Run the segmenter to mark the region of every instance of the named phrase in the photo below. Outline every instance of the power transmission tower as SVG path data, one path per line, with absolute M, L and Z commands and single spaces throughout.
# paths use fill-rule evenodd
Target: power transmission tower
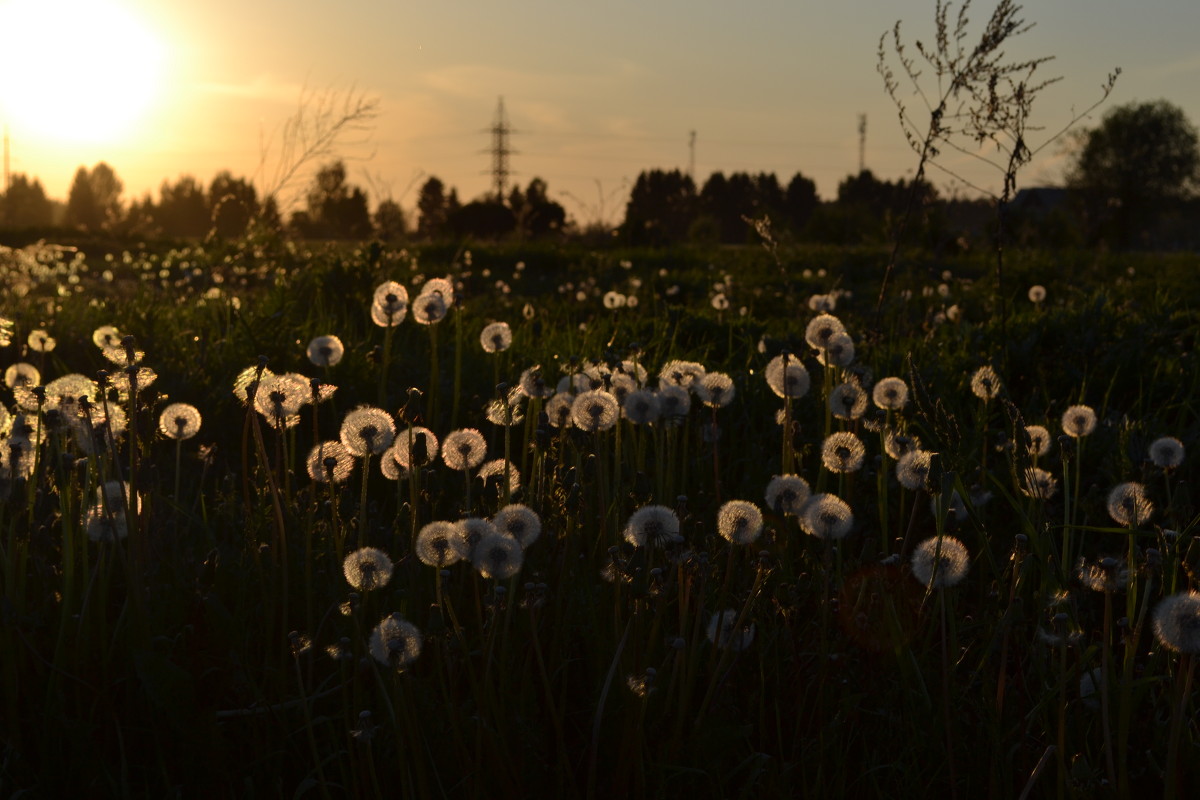
M 859 141 L 859 175 L 865 171 L 865 147 L 867 127 L 867 117 L 865 113 L 859 115 L 858 127 Z
M 509 137 L 514 132 L 508 122 L 505 111 L 503 98 L 499 97 L 495 118 L 492 126 L 486 130 L 492 137 L 492 144 L 489 151 L 492 157 L 492 167 L 490 172 L 492 176 L 494 193 L 498 202 L 504 202 L 507 183 L 511 173 L 509 166 L 509 156 L 516 153 L 509 145 Z

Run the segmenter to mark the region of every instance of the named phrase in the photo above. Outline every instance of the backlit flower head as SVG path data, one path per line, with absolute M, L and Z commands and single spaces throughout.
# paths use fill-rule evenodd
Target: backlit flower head
M 201 414 L 194 406 L 184 403 L 174 403 L 164 408 L 160 415 L 159 422 L 159 427 L 164 436 L 176 440 L 184 440 L 195 436 L 201 426 Z
M 259 384 L 255 397 L 255 409 L 263 415 L 272 427 L 290 428 L 299 423 L 299 409 L 308 400 L 309 392 L 308 387 L 284 375 L 264 374 Z
M 806 328 L 805 335 L 806 342 L 815 350 L 823 350 L 828 348 L 834 336 L 845 331 L 843 324 L 834 315 L 824 313 L 819 315 L 809 322 Z
M 691 388 L 701 402 L 710 407 L 715 408 L 728 406 L 732 401 L 735 395 L 735 389 L 731 377 L 725 373 L 709 372 L 692 384 Z
M 766 487 L 765 494 L 766 505 L 778 514 L 787 514 L 798 516 L 801 510 L 811 495 L 811 489 L 808 483 L 802 478 L 796 475 L 787 474 L 773 476 Z
M 822 365 L 844 367 L 850 365 L 854 360 L 856 354 L 853 340 L 847 332 L 842 331 L 835 334 L 827 341 L 826 346 L 817 350 L 817 359 Z
M 547 384 L 543 377 L 540 365 L 536 365 L 523 371 L 518 384 L 521 392 L 526 396 L 532 398 L 546 398 L 555 394 L 555 388 Z
M 1114 558 L 1108 557 L 1093 561 L 1082 558 L 1077 561 L 1075 573 L 1081 585 L 1090 590 L 1103 593 L 1123 592 L 1129 583 L 1130 573 L 1127 562 Z
M 439 451 L 439 442 L 435 434 L 428 428 L 421 426 L 413 426 L 400 431 L 396 434 L 393 441 L 394 456 L 397 463 L 406 468 L 429 466 L 437 458 Z
M 395 433 L 395 424 L 390 414 L 378 407 L 362 406 L 350 412 L 344 417 L 340 431 L 340 440 L 350 454 L 357 457 L 364 457 L 370 455 L 380 455 L 391 446 Z
M 761 511 L 753 503 L 742 500 L 730 500 L 723 504 L 718 511 L 717 518 L 718 533 L 728 541 L 734 544 L 750 544 L 757 540 L 762 533 L 763 519 Z
M 1051 436 L 1048 430 L 1044 426 L 1036 425 L 1030 425 L 1025 427 L 1024 431 L 1027 438 L 1026 444 L 1030 454 L 1040 457 L 1044 456 L 1048 454 L 1051 446 Z
M 647 505 L 634 512 L 627 520 L 623 535 L 627 542 L 638 547 L 663 547 L 667 545 L 682 542 L 683 538 L 680 534 L 680 522 L 674 511 L 662 505 Z
M 455 523 L 455 536 L 449 541 L 461 559 L 471 561 L 473 560 L 477 545 L 486 537 L 497 535 L 498 531 L 489 520 L 477 517 L 467 517 Z
M 433 293 L 427 293 L 419 296 L 413 301 L 412 308 L 413 317 L 416 322 L 423 325 L 433 325 L 445 318 L 448 312 L 448 305 L 446 300 L 441 294 Z
M 1184 448 L 1182 443 L 1174 437 L 1162 437 L 1152 442 L 1148 451 L 1149 458 L 1155 466 L 1165 469 L 1172 469 L 1177 467 L 1182 463 L 1184 456 Z
M 93 331 L 92 340 L 97 347 L 102 349 L 106 347 L 119 346 L 123 337 L 117 328 L 111 325 L 103 325 L 98 327 Z
M 919 449 L 908 452 L 897 461 L 895 471 L 898 482 L 905 488 L 914 491 L 925 490 L 929 489 L 929 481 L 932 464 L 933 453 Z
M 619 406 L 615 397 L 607 391 L 601 390 L 593 390 L 580 393 L 575 398 L 572 404 L 572 420 L 577 427 L 587 432 L 605 431 L 611 429 L 617 422 L 619 415 Z
M 261 386 L 261 380 L 274 374 L 270 369 L 264 367 L 259 373 L 259 366 L 251 366 L 244 369 L 235 377 L 232 392 L 239 399 L 244 406 L 248 404 L 248 394 L 251 386 L 256 386 L 255 398 L 257 399 L 257 393 Z
M 659 386 L 679 386 L 687 389 L 697 380 L 706 374 L 705 367 L 697 362 L 679 360 L 672 360 L 663 365 L 659 373 Z
M 544 409 L 550 424 L 554 427 L 559 428 L 569 427 L 572 423 L 572 407 L 576 396 L 568 392 L 558 392 L 551 397 Z
M 1168 596 L 1161 601 L 1153 612 L 1153 626 L 1155 635 L 1161 645 L 1177 653 L 1200 654 L 1200 593 L 1189 591 Z
M 481 538 L 474 548 L 471 560 L 474 567 L 484 578 L 500 580 L 506 580 L 516 575 L 523 565 L 524 551 L 515 538 L 494 531 Z
M 383 665 L 400 670 L 415 660 L 421 653 L 423 642 L 419 629 L 396 612 L 384 618 L 373 630 L 369 642 L 369 650 L 373 658 Z
M 29 334 L 27 338 L 27 343 L 30 350 L 37 352 L 48 353 L 55 349 L 57 342 L 45 329 L 34 329 Z
M 492 517 L 491 522 L 499 532 L 516 540 L 525 549 L 541 535 L 541 521 L 537 513 L 527 506 L 522 504 L 511 504 L 502 508 Z
M 707 638 L 718 648 L 738 652 L 742 651 L 749 647 L 753 641 L 755 630 L 752 624 L 744 625 L 741 629 L 737 629 L 739 613 L 736 609 L 728 609 L 711 615 L 706 631 Z
M 887 454 L 892 458 L 897 461 L 910 451 L 920 449 L 921 445 L 920 439 L 914 435 L 903 434 L 889 428 L 886 433 L 884 439 L 884 447 Z
M 497 321 L 486 325 L 481 332 L 480 337 L 481 346 L 486 353 L 498 353 L 506 350 L 512 345 L 512 332 L 507 322 Z
M 371 317 L 374 324 L 381 327 L 393 327 L 400 324 L 405 318 L 408 312 L 408 305 L 409 295 L 406 287 L 394 281 L 386 281 L 378 286 L 374 293 L 371 309 Z
M 825 493 L 812 496 L 803 508 L 799 520 L 802 529 L 807 533 L 817 538 L 827 540 L 840 540 L 849 534 L 853 526 L 854 518 L 850 506 L 843 500 L 832 494 Z
M 1110 517 L 1120 525 L 1133 528 L 1140 526 L 1149 520 L 1154 510 L 1153 504 L 1147 496 L 1143 485 L 1136 482 L 1127 482 L 1115 486 L 1108 495 L 1107 506 Z
M 495 459 L 481 465 L 476 477 L 484 483 L 485 487 L 490 483 L 495 483 L 498 487 L 503 484 L 506 468 L 504 459 Z M 510 462 L 507 468 L 510 494 L 517 492 L 521 484 L 521 477 L 516 465 Z
M 4 376 L 6 385 L 11 389 L 19 386 L 30 387 L 41 385 L 41 375 L 37 368 L 30 364 L 23 362 L 17 362 L 6 368 Z
M 897 411 L 902 410 L 908 403 L 908 387 L 902 379 L 897 377 L 885 377 L 875 384 L 872 393 L 872 398 L 876 406 L 881 409 Z
M 657 393 L 661 418 L 668 421 L 677 421 L 687 416 L 691 405 L 691 396 L 685 388 L 675 385 L 661 386 Z
M 1053 474 L 1041 468 L 1029 467 L 1024 471 L 1023 482 L 1021 488 L 1022 493 L 1027 497 L 1040 500 L 1047 500 L 1051 498 L 1057 493 L 1058 483 Z
M 453 304 L 455 299 L 455 288 L 454 284 L 449 277 L 435 277 L 429 279 L 424 283 L 420 294 L 435 294 L 441 297 L 448 306 Z
M 965 578 L 970 566 L 968 551 L 961 541 L 951 536 L 936 536 L 925 540 L 916 546 L 911 559 L 912 572 L 917 581 L 929 588 L 947 588 L 955 586 Z
M 622 413 L 624 417 L 634 424 L 642 425 L 657 421 L 660 411 L 660 403 L 658 395 L 649 389 L 638 389 L 627 394 L 622 404 Z
M 454 522 L 442 521 L 434 521 L 423 526 L 418 534 L 415 545 L 415 551 L 419 560 L 424 564 L 438 568 L 443 568 L 461 560 L 459 549 L 453 544 L 459 537 L 458 529 Z
M 992 367 L 988 366 L 982 366 L 972 376 L 970 385 L 972 393 L 981 400 L 987 401 L 997 397 L 1002 387 L 1001 381 Z
M 1075 405 L 1068 408 L 1062 416 L 1062 426 L 1065 433 L 1071 437 L 1080 438 L 1091 434 L 1095 429 L 1097 422 L 1095 411 L 1090 406 L 1084 405 Z
M 342 360 L 345 350 L 344 346 L 339 337 L 332 335 L 323 335 L 312 338 L 307 349 L 307 356 L 314 365 L 320 367 L 331 367 L 336 365 Z
M 855 420 L 862 416 L 868 407 L 867 394 L 857 381 L 851 380 L 840 384 L 831 391 L 829 397 L 829 405 L 832 415 L 840 419 Z
M 1032 285 L 1028 291 L 1028 299 L 1032 302 L 1036 304 L 1043 302 L 1046 296 L 1046 290 L 1044 286 L 1040 285 Z
M 858 471 L 863 465 L 865 453 L 865 448 L 862 442 L 853 432 L 835 432 L 826 438 L 822 446 L 822 462 L 826 469 L 835 473 L 846 473 Z
M 769 387 L 776 396 L 783 398 L 798 398 L 804 396 L 809 390 L 811 383 L 810 377 L 803 365 L 795 356 L 786 356 L 780 355 L 772 359 L 767 365 L 763 374 Z
M 354 465 L 354 458 L 340 441 L 327 441 L 316 444 L 310 451 L 306 461 L 306 468 L 309 476 L 313 481 L 340 483 L 346 481 L 352 473 Z
M 449 432 L 443 441 L 441 454 L 443 461 L 449 469 L 460 470 L 467 470 L 476 468 L 485 460 L 487 449 L 486 441 L 480 432 L 472 427 Z
M 393 562 L 385 552 L 376 548 L 363 547 L 347 555 L 344 560 L 343 571 L 346 579 L 350 586 L 357 591 L 365 592 L 383 587 L 389 582 L 393 572 Z

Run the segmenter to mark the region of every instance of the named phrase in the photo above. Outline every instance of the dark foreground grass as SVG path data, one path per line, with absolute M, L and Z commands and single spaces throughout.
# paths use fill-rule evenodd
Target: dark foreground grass
M 1198 780 L 1192 657 L 1166 648 L 1152 631 L 1161 599 L 1192 589 L 1199 564 L 1192 456 L 1165 470 L 1148 457 L 1151 442 L 1170 435 L 1190 451 L 1198 442 L 1195 259 L 1010 253 L 1003 316 L 985 260 L 924 256 L 901 274 L 880 315 L 873 312 L 881 252 L 840 250 L 621 252 L 528 248 L 476 251 L 329 248 L 261 242 L 222 249 L 80 255 L 48 248 L 4 253 L 5 316 L 15 322 L 3 362 L 35 365 L 47 390 L 5 389 L 3 457 L 0 794 L 37 797 L 746 796 L 1187 796 Z M 318 442 L 337 440 L 346 412 L 364 403 L 386 410 L 398 428 L 479 429 L 510 488 L 434 461 L 388 480 L 377 456 L 357 459 L 347 481 L 312 480 L 305 461 Z M 680 359 L 730 377 L 735 395 L 727 405 L 693 388 L 686 414 L 592 431 L 544 416 L 551 399 L 528 397 L 535 366 L 551 389 L 566 375 L 582 391 L 658 389 L 660 369 Z M 427 567 L 413 545 L 428 523 L 490 517 L 513 500 L 538 513 L 542 531 L 512 578 L 487 577 L 468 561 Z M 389 278 L 417 293 L 427 278 L 448 276 L 458 286 L 445 319 L 426 326 L 409 317 L 390 331 L 371 323 L 371 292 Z M 248 382 L 291 371 L 338 387 L 331 400 L 300 407 L 298 423 L 247 408 L 234 392 L 235 378 L 249 367 Z M 771 477 L 786 472 L 847 503 L 854 514 L 845 538 L 821 537 L 822 521 L 764 497 Z M 833 416 L 826 399 L 836 385 L 854 381 L 867 392 L 886 375 L 904 379 L 910 400 L 902 409 Z M 967 574 L 952 586 L 909 565 L 916 544 L 941 533 L 964 544 Z M 824 367 L 804 334 L 824 302 L 854 340 L 854 360 Z M 367 545 L 388 554 L 395 570 L 383 588 L 354 591 L 343 571 L 343 556 Z M 681 541 L 634 546 L 624 534 L 631 513 L 650 504 L 674 512 Z M 912 436 L 931 457 L 927 480 L 898 482 L 887 433 Z M 722 537 L 717 512 L 729 499 L 753 502 L 764 516 L 760 536 Z M 784 404 L 763 375 L 782 352 L 808 372 L 812 388 Z M 159 412 L 170 402 L 192 403 L 204 417 L 198 436 L 178 443 L 159 430 Z M 821 456 L 827 435 L 853 432 L 866 448 L 858 470 L 832 473 Z M 1107 510 L 1111 489 L 1138 482 L 1154 508 L 1122 523 Z M 318 368 L 305 355 L 311 338 L 329 333 L 346 345 L 340 364 Z M 419 630 L 415 638 L 371 647 L 372 631 L 395 612 Z M 1098 425 L 1083 438 L 1065 435 L 1061 417 L 1075 404 L 1094 408 Z M 514 343 L 501 353 L 484 353 L 478 334 L 492 320 L 510 324 Z M 106 361 L 92 335 L 102 324 L 135 338 Z M 973 373 L 992 366 L 1002 386 L 987 402 L 970 391 Z M 145 352 L 133 389 L 104 388 L 129 376 L 127 348 Z M 1034 460 L 1027 425 L 1046 426 L 1051 449 Z M 51 352 L 34 352 L 26 339 L 37 328 L 57 340 Z M 58 393 L 55 377 L 108 378 Z M 1038 492 L 1029 487 L 1034 465 L 1049 476 Z M 1030 285 L 1045 285 L 1045 301 L 1027 300 Z

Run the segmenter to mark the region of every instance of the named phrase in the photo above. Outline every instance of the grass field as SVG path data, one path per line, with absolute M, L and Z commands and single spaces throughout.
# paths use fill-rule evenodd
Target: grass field
M 1200 784 L 1193 672 L 1200 631 L 1194 449 L 1200 436 L 1196 257 L 1010 252 L 1001 289 L 986 255 L 913 256 L 875 313 L 883 251 L 842 249 L 607 251 L 539 246 L 473 249 L 341 247 L 266 242 L 152 253 L 33 248 L 0 252 L 9 345 L 1 351 L 6 377 L 0 518 L 2 576 L 0 795 L 17 797 L 862 796 L 1018 797 L 1187 796 Z

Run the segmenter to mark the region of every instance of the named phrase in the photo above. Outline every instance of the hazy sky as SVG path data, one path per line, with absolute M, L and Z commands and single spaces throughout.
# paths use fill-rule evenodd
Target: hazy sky
M 105 159 L 125 182 L 127 196 L 157 191 L 163 179 L 190 173 L 206 183 L 221 168 L 263 180 L 260 163 L 277 164 L 280 127 L 296 109 L 301 90 L 356 89 L 380 101 L 368 142 L 346 147 L 352 180 L 412 207 L 420 181 L 435 174 L 469 200 L 490 188 L 489 126 L 501 95 L 513 129 L 511 165 L 517 183 L 540 177 L 576 218 L 619 215 L 630 186 L 642 168 L 688 168 L 690 131 L 695 131 L 695 175 L 700 183 L 713 171 L 774 171 L 785 184 L 797 170 L 814 179 L 822 196 L 832 196 L 840 179 L 858 169 L 858 114 L 867 114 L 866 166 L 885 178 L 903 177 L 915 167 L 876 68 L 879 37 L 900 19 L 908 42 L 931 38 L 934 2 L 923 0 L 649 0 L 582 3 L 571 0 L 529 0 L 413 3 L 402 0 L 0 0 L 0 120 L 10 131 L 12 170 L 38 176 L 52 196 L 64 197 L 75 168 Z M 1056 0 L 1026 3 L 1022 16 L 1037 25 L 1006 49 L 1013 58 L 1056 55 L 1042 73 L 1064 79 L 1040 95 L 1033 116 L 1050 133 L 1098 98 L 1105 76 L 1117 65 L 1124 71 L 1107 105 L 1165 97 L 1200 122 L 1200 4 L 1190 0 Z M 1021 176 L 1022 185 L 1051 182 L 1061 174 L 1061 148 L 1051 146 Z M 986 187 L 997 187 L 999 174 L 958 153 L 945 163 Z M 972 43 L 995 4 L 987 1 L 973 8 Z M 934 171 L 934 182 L 946 187 L 951 179 Z

